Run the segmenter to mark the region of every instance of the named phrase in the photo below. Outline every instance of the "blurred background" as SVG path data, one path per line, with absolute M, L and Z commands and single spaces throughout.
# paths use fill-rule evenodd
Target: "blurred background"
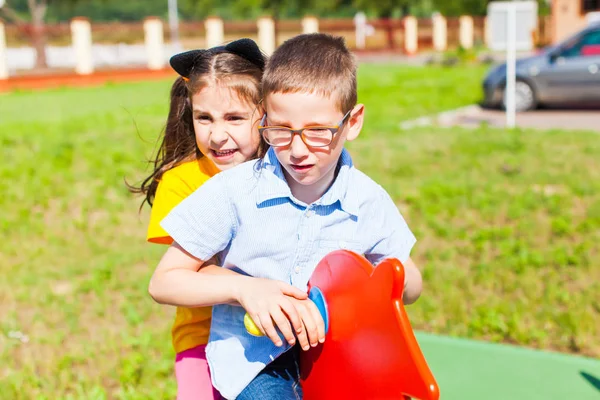
M 216 45 L 241 37 L 253 37 L 267 54 L 285 39 L 304 32 L 325 32 L 343 36 L 359 60 L 359 101 L 366 105 L 366 123 L 360 138 L 350 146 L 356 165 L 388 190 L 419 240 L 412 255 L 422 270 L 426 286 L 422 298 L 407 309 L 421 346 L 440 385 L 443 399 L 597 399 L 600 395 L 600 135 L 600 24 L 600 0 L 523 1 L 516 16 L 516 127 L 506 128 L 505 104 L 507 28 L 506 2 L 467 0 L 296 1 L 292 0 L 174 0 L 116 1 L 0 0 L 0 283 L 0 399 L 123 399 L 174 398 L 175 390 L 170 332 L 173 309 L 156 305 L 147 294 L 147 282 L 164 249 L 144 242 L 149 209 L 127 190 L 126 182 L 136 185 L 147 173 L 166 119 L 170 86 L 176 76 L 168 67 L 168 58 L 177 51 Z
M 257 0 L 223 1 L 201 0 L 158 0 L 121 2 L 113 0 L 81 1 L 7 0 L 0 14 L 6 21 L 6 42 L 8 49 L 9 70 L 20 71 L 36 68 L 74 67 L 72 20 L 84 16 L 91 25 L 92 55 L 95 67 L 143 65 L 145 61 L 144 48 L 145 37 L 144 18 L 159 17 L 164 21 L 163 32 L 166 58 L 181 48 L 203 48 L 211 41 L 207 26 L 215 18 L 224 26 L 213 29 L 225 40 L 246 36 L 257 40 L 259 35 L 259 18 L 270 17 L 274 24 L 275 45 L 305 29 L 301 18 L 308 16 L 316 16 L 318 31 L 343 35 L 351 48 L 366 51 L 419 51 L 456 49 L 460 44 L 460 16 L 470 16 L 470 43 L 461 43 L 465 50 L 480 50 L 486 43 L 485 20 L 488 0 L 443 1 L 435 0 L 389 0 L 374 2 L 361 0 L 300 1 L 290 0 Z M 565 28 L 553 33 L 550 3 L 545 0 L 538 0 L 539 18 L 526 34 L 534 36 L 533 46 L 541 47 L 565 36 Z M 416 43 L 406 50 L 406 31 L 403 19 L 406 15 L 416 17 L 418 25 Z M 432 15 L 445 15 L 443 39 L 437 43 L 434 38 Z M 357 35 L 356 26 L 364 24 L 362 35 Z

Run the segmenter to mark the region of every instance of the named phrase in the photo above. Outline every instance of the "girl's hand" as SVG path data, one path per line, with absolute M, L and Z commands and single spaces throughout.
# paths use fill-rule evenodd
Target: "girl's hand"
M 304 324 L 295 305 L 294 300 L 306 300 L 308 294 L 290 285 L 280 281 L 242 276 L 237 289 L 236 300 L 248 313 L 260 331 L 271 339 L 275 345 L 279 347 L 283 344 L 278 334 L 276 326 L 290 345 L 294 345 L 296 341 L 294 332 L 299 334 L 304 331 Z
M 325 339 L 325 324 L 322 316 L 314 302 L 309 299 L 302 300 L 294 298 L 290 298 L 290 299 L 302 321 L 302 328 L 300 331 L 296 330 L 298 341 L 303 350 L 309 350 L 311 346 L 315 347 L 319 343 L 323 343 Z

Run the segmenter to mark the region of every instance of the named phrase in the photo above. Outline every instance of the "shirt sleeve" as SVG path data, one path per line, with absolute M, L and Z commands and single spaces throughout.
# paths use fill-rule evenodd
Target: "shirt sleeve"
M 172 209 L 191 194 L 192 194 L 195 188 L 191 186 L 180 177 L 176 175 L 165 174 L 158 185 L 151 210 L 147 234 L 147 241 L 160 244 L 170 244 L 174 241 L 165 230 L 160 225 L 160 223 Z
M 226 248 L 230 243 L 236 229 L 231 204 L 224 181 L 217 175 L 209 180 L 175 207 L 160 223 L 161 227 L 184 249 L 199 260 L 207 260 Z
M 372 206 L 371 216 L 367 221 L 375 230 L 372 236 L 373 247 L 364 255 L 371 263 L 375 265 L 387 258 L 395 258 L 402 262 L 406 262 L 415 243 L 416 239 L 397 207 L 389 195 L 385 190 L 381 189 L 381 192 L 378 198 Z

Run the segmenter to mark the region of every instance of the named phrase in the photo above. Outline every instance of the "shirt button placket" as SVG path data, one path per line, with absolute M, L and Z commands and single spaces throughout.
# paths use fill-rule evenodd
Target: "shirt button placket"
M 315 225 L 318 221 L 312 218 L 316 213 L 316 205 L 310 205 L 305 212 L 305 222 L 303 225 L 303 237 L 304 237 L 302 251 L 299 260 L 301 263 L 301 268 L 299 268 L 295 271 L 298 276 L 298 279 L 302 279 L 304 282 L 305 276 L 304 278 L 305 272 L 302 268 L 310 268 L 309 266 L 311 262 L 311 257 L 314 250 L 313 248 L 317 233 L 318 233 L 318 229 Z
M 307 237 L 306 231 L 307 225 L 306 217 L 309 217 L 310 208 L 306 208 L 308 209 L 304 212 L 304 219 L 302 219 L 299 225 L 297 235 L 298 241 L 298 245 L 292 271 L 290 278 L 291 283 L 295 284 L 301 271 L 301 267 L 300 264 L 303 260 L 303 254 L 305 250 Z
M 291 280 L 293 283 L 299 279 L 303 269 L 304 264 L 310 260 L 306 253 L 309 251 L 309 243 L 311 240 L 309 232 L 311 231 L 309 219 L 315 214 L 314 208 L 312 206 L 308 206 L 304 213 L 304 218 L 299 227 L 299 231 L 297 235 L 299 241 L 298 246 L 298 251 L 293 270 Z

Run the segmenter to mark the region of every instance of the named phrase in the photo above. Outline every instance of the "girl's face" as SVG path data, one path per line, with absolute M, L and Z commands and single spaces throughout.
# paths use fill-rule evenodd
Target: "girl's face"
M 200 151 L 207 157 L 221 170 L 225 170 L 251 159 L 256 155 L 260 142 L 260 137 L 257 126 L 260 115 L 255 112 L 255 106 L 244 101 L 231 89 L 217 85 L 211 84 L 193 95 L 192 100 L 194 127 L 197 145 Z

